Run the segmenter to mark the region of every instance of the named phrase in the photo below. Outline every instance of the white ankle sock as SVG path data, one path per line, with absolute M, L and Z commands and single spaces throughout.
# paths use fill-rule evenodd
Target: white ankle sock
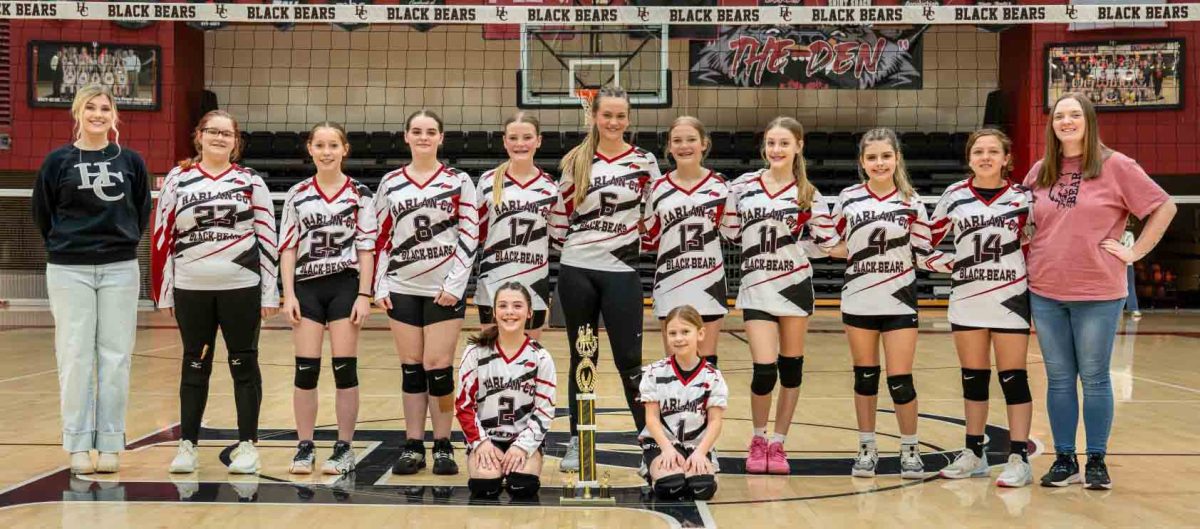
M 770 438 L 770 443 L 775 443 L 777 442 L 783 444 L 786 439 L 786 435 L 775 432 Z
M 901 435 L 901 441 L 900 441 L 902 445 L 918 445 L 918 436 L 915 434 L 912 435 Z
M 858 434 L 860 444 L 864 444 L 875 445 L 876 439 L 875 432 L 863 432 L 859 431 Z
M 767 427 L 761 428 L 754 428 L 753 433 L 754 437 L 758 437 L 767 438 Z

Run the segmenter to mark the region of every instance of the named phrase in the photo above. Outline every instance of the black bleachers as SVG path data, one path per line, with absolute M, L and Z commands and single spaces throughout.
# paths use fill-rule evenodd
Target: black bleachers
M 538 157 L 555 158 L 560 158 L 565 152 L 562 133 L 559 131 L 541 131 L 542 140 L 541 145 L 537 153 Z
M 395 150 L 395 145 L 396 137 L 392 132 L 382 131 L 375 131 L 370 134 L 367 148 L 370 155 L 378 159 L 385 159 L 391 157 L 395 157 L 399 154 Z
M 578 145 L 583 142 L 584 138 L 586 137 L 586 133 L 582 131 L 563 131 L 563 138 L 564 154 Z
M 370 137 L 369 133 L 360 131 L 352 131 L 347 134 L 350 147 L 350 151 L 352 156 L 357 159 L 367 159 L 373 156 L 370 147 Z
M 752 131 L 739 131 L 734 133 L 733 138 L 733 156 L 743 159 L 758 159 L 759 144 L 755 140 L 755 133 Z
M 278 132 L 274 133 L 271 144 L 270 152 L 272 157 L 277 158 L 289 158 L 296 157 L 300 151 L 300 144 L 298 132 Z
M 443 157 L 447 157 L 462 153 L 465 146 L 466 133 L 462 131 L 445 131 L 443 138 L 443 144 L 441 148 L 441 153 Z M 403 134 L 399 134 L 396 140 L 396 144 L 402 155 L 406 156 L 408 152 L 407 144 L 404 141 Z
M 804 148 L 804 154 L 807 159 L 812 160 L 822 160 L 830 157 L 830 142 L 829 134 L 824 132 L 808 132 L 805 137 Z
M 830 158 L 838 159 L 855 160 L 857 156 L 857 144 L 852 134 L 848 132 L 834 132 L 829 134 L 829 154 Z
M 270 132 L 262 131 L 249 132 L 242 154 L 243 158 L 263 158 L 272 156 L 271 151 L 274 134 Z
M 662 136 L 659 132 L 653 131 L 642 131 L 636 133 L 634 137 L 634 145 L 650 152 L 659 157 L 663 156 L 664 151 L 663 146 Z
M 928 159 L 941 160 L 957 160 L 959 157 L 954 149 L 951 139 L 951 134 L 943 132 L 933 132 L 928 135 L 929 152 Z
M 901 134 L 899 138 L 902 151 L 905 159 L 917 160 L 918 159 L 928 159 L 933 151 L 929 142 L 929 138 L 923 133 L 919 132 L 906 132 Z
M 728 157 L 733 154 L 733 133 L 726 131 L 711 131 L 710 136 L 711 147 L 708 156 L 711 158 L 721 158 Z
M 489 148 L 490 148 L 489 135 L 488 131 L 467 131 L 465 145 L 462 152 L 465 156 L 479 157 L 490 155 Z

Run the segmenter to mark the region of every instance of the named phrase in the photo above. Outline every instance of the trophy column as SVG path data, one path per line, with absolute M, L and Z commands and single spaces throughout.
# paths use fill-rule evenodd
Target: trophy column
M 565 483 L 561 504 L 615 504 L 615 499 L 610 497 L 607 477 L 603 480 L 597 480 L 595 449 L 596 420 L 595 415 L 595 395 L 594 391 L 596 372 L 596 366 L 593 360 L 597 354 L 599 345 L 598 339 L 589 325 L 585 325 L 580 328 L 576 341 L 576 350 L 582 358 L 574 373 L 579 389 L 576 397 L 580 466 L 577 483 Z

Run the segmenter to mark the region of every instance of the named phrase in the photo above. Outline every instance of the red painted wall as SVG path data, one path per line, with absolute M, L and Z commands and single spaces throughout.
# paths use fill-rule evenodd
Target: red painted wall
M 1185 63 L 1177 69 L 1183 77 L 1183 108 L 1179 110 L 1111 112 L 1098 114 L 1101 138 L 1107 145 L 1134 158 L 1152 175 L 1200 175 L 1200 70 L 1197 59 L 1200 48 L 1200 23 L 1172 23 L 1166 28 L 1111 29 L 1092 31 L 1067 31 L 1067 25 L 1037 24 L 1009 29 L 1000 35 L 1000 80 L 1009 112 L 1010 130 L 1014 135 L 1016 175 L 1021 178 L 1038 158 L 1043 155 L 1048 114 L 1043 109 L 1045 46 L 1050 43 L 1142 39 L 1183 38 Z
M 151 171 L 160 174 L 167 172 L 178 159 L 190 153 L 191 147 L 185 136 L 198 106 L 199 96 L 203 86 L 203 37 L 201 32 L 176 23 L 159 22 L 141 30 L 127 30 L 106 21 L 63 21 L 13 20 L 11 24 L 13 116 L 12 150 L 0 152 L 0 170 L 33 171 L 38 170 L 46 153 L 72 140 L 72 120 L 67 108 L 29 108 L 27 91 L 28 61 L 27 43 L 33 40 L 51 40 L 129 44 L 155 44 L 162 48 L 162 78 L 161 105 L 159 111 L 124 111 L 120 113 L 121 144 L 138 151 L 146 160 Z

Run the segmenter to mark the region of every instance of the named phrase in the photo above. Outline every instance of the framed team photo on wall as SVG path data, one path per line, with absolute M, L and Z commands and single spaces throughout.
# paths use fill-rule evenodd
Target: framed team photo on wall
M 1077 43 L 1054 43 L 1047 45 L 1045 54 L 1046 76 L 1044 107 L 1047 111 L 1056 99 L 1066 92 L 1082 92 L 1090 98 L 1098 111 L 1156 110 L 1182 108 L 1186 64 L 1182 39 Z
M 31 41 L 28 48 L 28 99 L 31 107 L 69 107 L 76 91 L 90 84 L 96 83 L 105 85 L 113 94 L 120 110 L 156 110 L 160 107 L 161 77 L 160 61 L 161 48 L 157 46 L 78 42 Z

